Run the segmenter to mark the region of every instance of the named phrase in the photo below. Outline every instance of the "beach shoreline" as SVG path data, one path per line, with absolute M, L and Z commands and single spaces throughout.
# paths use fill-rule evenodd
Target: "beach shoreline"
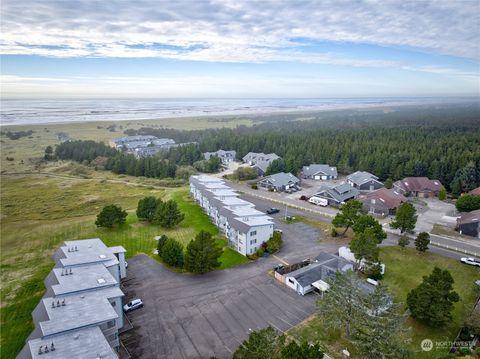
M 72 124 L 132 122 L 146 121 L 151 122 L 166 120 L 184 119 L 189 120 L 200 119 L 217 119 L 222 118 L 231 120 L 239 117 L 246 118 L 255 118 L 272 115 L 309 115 L 331 111 L 354 110 L 363 110 L 415 106 L 430 106 L 438 104 L 465 104 L 476 101 L 472 98 L 444 99 L 418 99 L 376 102 L 372 99 L 366 99 L 364 103 L 338 103 L 307 106 L 303 105 L 276 108 L 255 106 L 244 108 L 225 110 L 182 110 L 165 110 L 163 114 L 161 109 L 152 111 L 151 116 L 143 116 L 136 112 L 125 113 L 113 109 L 106 111 L 94 110 L 94 108 L 88 109 L 89 113 L 81 114 L 68 114 L 69 109 L 59 106 L 55 109 L 56 113 L 65 113 L 65 117 L 71 117 L 71 119 L 57 118 L 62 115 L 55 114 L 56 118 L 49 118 L 48 114 L 43 117 L 41 112 L 32 112 L 27 115 L 17 114 L 1 109 L 1 116 L 0 127 L 5 128 L 19 126 L 63 125 Z M 7 102 L 16 100 L 3 100 Z M 27 102 L 27 100 L 17 100 Z

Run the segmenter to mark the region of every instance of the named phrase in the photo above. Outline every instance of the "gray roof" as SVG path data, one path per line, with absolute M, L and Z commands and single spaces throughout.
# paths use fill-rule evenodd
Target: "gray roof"
M 276 187 L 280 187 L 285 186 L 291 183 L 297 183 L 301 181 L 296 177 L 293 174 L 289 173 L 280 172 L 269 176 L 262 180 L 263 181 L 267 180 L 271 183 Z
M 347 175 L 347 180 L 349 180 L 354 183 L 358 185 L 360 185 L 372 179 L 377 180 L 378 180 L 378 177 L 368 172 L 364 171 L 357 171 L 352 174 L 348 176 Z
M 348 184 L 341 184 L 334 187 L 322 186 L 312 197 L 319 196 L 327 196 L 332 198 L 339 203 L 344 202 L 344 201 L 359 196 L 359 190 L 353 187 Z
M 262 215 L 264 216 L 252 217 L 248 218 L 248 220 L 244 220 L 244 219 L 240 217 L 236 217 L 229 219 L 229 223 L 231 227 L 235 229 L 241 233 L 247 233 L 251 228 L 259 226 L 271 225 L 275 224 L 271 220 L 272 218 L 266 215 Z
M 325 281 L 338 271 L 345 271 L 351 268 L 351 264 L 346 260 L 338 256 L 324 252 L 323 251 L 320 255 L 316 257 L 314 263 L 290 273 L 286 276 L 295 278 L 298 283 L 303 287 L 311 284 L 319 280 Z
M 157 137 L 156 136 L 148 135 L 140 135 L 136 136 L 128 136 L 119 138 L 115 138 L 113 141 L 117 144 L 122 144 L 131 142 L 142 141 L 149 141 L 157 139 Z
M 332 176 L 337 176 L 337 168 L 332 166 L 330 166 L 327 164 L 311 164 L 311 165 L 303 167 L 302 171 L 305 176 L 312 176 L 316 175 L 321 174 Z
M 224 183 L 224 180 L 221 179 L 217 177 L 207 175 L 201 174 L 203 175 L 194 175 L 190 176 L 190 182 L 195 184 L 206 183 Z
M 274 160 L 279 159 L 280 157 L 274 153 L 267 154 L 261 153 L 249 152 L 248 154 L 243 157 L 243 161 L 246 162 L 251 162 L 255 164 L 259 162 L 270 162 Z
M 125 294 L 117 287 L 110 287 L 91 292 L 86 292 L 79 294 L 42 299 L 43 305 L 47 313 L 49 320 L 40 322 L 39 324 L 43 336 L 46 336 L 92 325 L 98 325 L 104 322 L 119 318 L 118 314 L 109 302 L 108 298 L 122 297 Z M 65 305 L 57 307 L 57 302 L 61 303 L 65 299 Z M 56 304 L 52 309 L 52 303 Z
M 73 268 L 71 275 L 69 269 L 59 268 L 54 268 L 52 271 L 55 276 L 57 284 L 53 284 L 51 287 L 55 296 L 80 292 L 90 290 L 100 289 L 106 287 L 118 285 L 118 283 L 106 267 L 102 264 L 90 264 L 92 265 L 81 266 Z
M 92 238 L 94 239 L 89 239 L 69 241 L 64 241 L 65 245 L 60 248 L 60 249 L 65 257 L 58 260 L 62 266 L 66 267 L 94 263 L 102 263 L 108 267 L 119 263 L 117 258 L 107 246 L 98 238 Z
M 264 173 L 266 172 L 270 163 L 269 161 L 258 161 L 252 166 L 258 168 Z
M 35 339 L 28 342 L 29 354 L 32 359 L 63 359 L 67 358 L 72 359 L 98 358 L 107 359 L 115 359 L 119 357 L 113 350 L 105 338 L 99 327 L 90 327 L 56 335 L 43 339 Z M 50 349 L 53 342 L 55 350 L 47 353 L 39 354 L 39 348 L 45 349 L 45 345 Z
M 227 151 L 221 149 L 215 152 L 208 152 L 204 153 L 204 155 L 205 159 L 209 160 L 212 156 L 217 156 L 221 159 L 226 158 L 231 158 L 235 159 L 236 155 L 236 151 L 233 150 Z

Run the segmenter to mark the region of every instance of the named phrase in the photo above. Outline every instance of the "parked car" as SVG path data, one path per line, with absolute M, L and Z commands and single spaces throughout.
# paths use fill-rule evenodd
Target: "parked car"
M 470 257 L 462 257 L 461 260 L 462 263 L 466 264 L 480 267 L 480 260 Z
M 143 303 L 141 299 L 135 299 L 131 301 L 123 306 L 124 312 L 129 312 L 139 308 L 141 308 L 143 307 Z
M 280 210 L 276 208 L 273 208 L 273 207 L 269 209 L 265 212 L 268 214 L 275 214 L 280 212 Z

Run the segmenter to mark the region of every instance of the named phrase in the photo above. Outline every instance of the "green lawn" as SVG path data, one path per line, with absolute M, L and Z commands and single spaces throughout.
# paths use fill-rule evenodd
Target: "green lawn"
M 480 271 L 476 268 L 463 265 L 459 261 L 446 258 L 430 253 L 420 255 L 413 249 L 402 250 L 398 247 L 382 247 L 381 252 L 381 259 L 386 265 L 386 272 L 383 282 L 394 295 L 397 302 L 405 303 L 407 294 L 413 288 L 420 284 L 423 276 L 430 274 L 435 266 L 449 270 L 455 281 L 454 287 L 461 297 L 461 301 L 455 305 L 452 322 L 444 328 L 433 328 L 421 324 L 411 318 L 407 321 L 406 325 L 411 328 L 411 341 L 408 345 L 414 354 L 414 358 L 437 358 L 445 354 L 444 350 L 433 350 L 429 352 L 420 351 L 420 342 L 427 338 L 436 342 L 453 340 L 461 327 L 464 320 L 473 307 L 476 297 L 476 292 L 474 281 L 480 278 Z M 291 329 L 288 334 L 301 340 L 305 339 L 310 341 L 319 340 L 327 346 L 328 352 L 334 357 L 338 357 L 339 350 L 346 348 L 355 356 L 355 349 L 339 332 L 326 330 L 321 317 L 315 315 L 307 321 Z
M 24 344 L 26 338 L 32 330 L 31 313 L 45 292 L 43 280 L 54 265 L 51 256 L 56 248 L 65 240 L 92 238 L 99 237 L 109 246 L 122 245 L 127 249 L 127 257 L 140 253 L 144 253 L 159 261 L 159 257 L 153 254 L 157 243 L 153 236 L 164 234 L 179 241 L 185 246 L 202 229 L 208 231 L 217 237 L 220 245 L 226 246 L 226 241 L 220 239 L 217 228 L 210 222 L 208 216 L 190 199 L 188 188 L 164 188 L 142 187 L 94 179 L 65 179 L 34 176 L 2 176 L 1 187 L 1 255 L 1 343 L 2 357 L 9 358 L 15 357 Z M 178 227 L 167 230 L 160 227 L 140 222 L 136 219 L 135 211 L 138 200 L 148 195 L 176 200 L 185 217 Z M 127 224 L 115 229 L 99 229 L 94 224 L 96 214 L 107 204 L 117 204 L 128 210 Z M 248 261 L 245 257 L 226 247 L 221 257 L 222 269 L 238 265 Z

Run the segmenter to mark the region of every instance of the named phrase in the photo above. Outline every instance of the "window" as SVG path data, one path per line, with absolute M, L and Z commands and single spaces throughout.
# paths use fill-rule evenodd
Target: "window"
M 250 240 L 250 245 L 254 244 L 253 243 L 253 240 Z
M 250 231 L 250 236 L 253 236 L 257 234 L 257 232 L 256 231 L 252 231 L 251 233 Z
M 114 320 L 107 322 L 107 328 L 111 328 L 115 326 L 115 320 Z
M 294 280 L 290 278 L 288 280 L 289 283 L 294 284 Z

